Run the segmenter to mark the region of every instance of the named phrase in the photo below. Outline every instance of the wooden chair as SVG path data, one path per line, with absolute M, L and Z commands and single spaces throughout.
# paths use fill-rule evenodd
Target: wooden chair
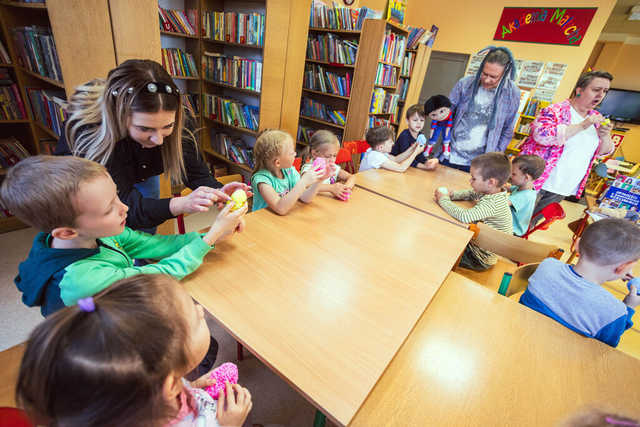
M 352 174 L 355 173 L 355 166 L 353 162 L 353 159 L 351 151 L 345 148 L 340 148 L 337 154 L 336 158 L 335 163 L 341 166 L 343 169 Z
M 358 140 L 356 141 L 349 141 L 343 143 L 343 147 L 351 152 L 352 156 L 353 168 L 353 172 L 349 171 L 351 173 L 356 173 L 359 169 L 360 163 L 363 155 L 370 147 L 366 141 L 362 140 Z
M 564 251 L 556 246 L 529 241 L 494 229 L 483 223 L 469 224 L 469 228 L 474 234 L 472 241 L 480 247 L 499 255 L 497 264 L 485 271 L 476 271 L 457 266 L 453 269 L 458 273 L 485 286 L 498 290 L 497 285 L 501 283 L 505 272 L 513 274 L 518 265 L 536 263 L 550 257 L 560 259 Z
M 532 264 L 527 264 L 517 267 L 513 273 L 505 272 L 501 281 L 498 293 L 507 297 L 520 293 L 525 291 L 528 285 L 528 279 L 536 270 L 540 263 L 530 263 Z

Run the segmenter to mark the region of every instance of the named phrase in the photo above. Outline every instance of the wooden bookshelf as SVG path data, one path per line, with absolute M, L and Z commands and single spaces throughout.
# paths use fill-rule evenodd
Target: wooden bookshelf
M 12 1 L 5 0 L 1 0 L 0 5 L 4 5 L 12 7 L 20 8 L 35 9 L 46 9 L 46 6 L 47 7 L 45 3 L 28 3 Z
M 406 109 L 419 102 L 420 95 L 426 74 L 431 53 L 431 48 L 423 44 L 419 44 L 417 49 L 409 50 L 408 48 L 406 52 L 411 52 L 415 54 L 415 56 L 409 77 L 408 86 L 405 98 L 399 103 L 402 105 L 401 112 L 398 117 L 399 121 L 397 130 L 398 134 L 408 127 L 405 119 Z M 400 87 L 398 87 L 398 91 L 400 91 Z
M 323 65 L 328 67 L 347 68 L 355 68 L 355 64 L 349 64 L 333 63 L 325 61 L 310 59 L 307 58 L 305 62 L 312 63 Z
M 310 93 L 318 95 L 341 99 L 348 100 L 351 98 L 347 96 L 343 96 L 335 94 L 319 91 L 308 89 L 303 87 L 302 91 L 308 93 Z
M 185 38 L 196 39 L 200 38 L 196 35 L 192 35 L 183 33 L 167 31 L 160 31 L 160 34 L 169 36 Z
M 300 117 L 301 119 L 310 121 L 322 125 L 331 127 L 342 130 L 344 129 L 344 126 L 335 123 L 320 119 L 308 116 L 302 115 L 301 113 Z
M 315 32 L 329 33 L 342 34 L 360 34 L 361 30 L 355 30 L 337 29 L 333 29 L 314 27 L 309 27 L 308 31 Z

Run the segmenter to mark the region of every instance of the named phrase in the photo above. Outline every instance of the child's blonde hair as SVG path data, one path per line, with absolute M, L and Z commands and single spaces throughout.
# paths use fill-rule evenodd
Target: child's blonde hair
M 287 139 L 293 143 L 293 138 L 287 132 L 276 129 L 266 129 L 259 135 L 253 148 L 253 153 L 255 165 L 253 173 L 255 173 L 260 170 L 265 169 L 272 171 L 269 163 L 276 157 L 283 153 Z
M 10 168 L 0 190 L 0 197 L 8 209 L 21 220 L 39 230 L 47 233 L 58 227 L 74 227 L 76 218 L 79 213 L 74 205 L 73 200 L 78 191 L 81 184 L 101 176 L 109 177 L 106 167 L 98 163 L 80 157 L 39 155 L 26 158 Z
M 341 145 L 336 135 L 330 131 L 326 130 L 319 130 L 314 132 L 310 139 L 309 144 L 305 149 L 302 156 L 305 163 L 311 159 L 311 152 L 319 149 L 322 145 L 329 144 L 334 144 L 338 146 Z
M 16 386 L 16 400 L 31 417 L 46 425 L 111 426 L 161 426 L 177 415 L 163 396 L 163 384 L 169 376 L 189 369 L 189 325 L 186 315 L 175 315 L 184 312 L 182 300 L 177 293 L 180 286 L 173 278 L 164 275 L 146 274 L 119 280 L 93 298 L 93 307 L 67 306 L 46 319 L 36 327 L 30 335 L 22 361 Z

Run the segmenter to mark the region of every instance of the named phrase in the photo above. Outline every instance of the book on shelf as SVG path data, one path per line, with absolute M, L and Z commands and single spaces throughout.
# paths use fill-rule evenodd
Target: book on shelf
M 316 129 L 301 125 L 299 125 L 298 131 L 298 135 L 297 139 L 306 143 L 310 143 L 311 136 L 315 133 Z
M 252 149 L 246 145 L 242 139 L 238 138 L 233 138 L 225 133 L 215 133 L 215 129 L 212 129 L 212 134 L 211 143 L 213 150 L 235 163 L 244 164 L 253 169 L 254 167 L 254 162 Z
M 0 139 L 0 170 L 6 170 L 31 154 L 29 153 L 19 141 L 13 137 Z
M 0 120 L 23 120 L 27 118 L 25 107 L 17 85 L 11 77 L 8 69 L 0 69 Z
M 34 118 L 38 121 L 45 127 L 49 129 L 59 137 L 63 130 L 63 124 L 69 116 L 66 111 L 65 90 L 47 90 L 35 88 L 26 88 L 27 95 L 31 103 Z
M 227 56 L 223 54 L 204 51 L 202 58 L 204 78 L 217 82 L 240 88 L 247 89 L 259 92 L 261 89 L 262 67 L 262 61 L 236 56 Z
M 398 79 L 397 67 L 389 65 L 379 63 L 377 69 L 375 80 L 375 84 L 379 85 L 388 86 L 395 86 Z
M 182 94 L 182 100 L 183 104 L 189 114 L 195 119 L 199 114 L 199 94 Z
M 404 22 L 407 5 L 407 0 L 388 0 L 387 18 L 386 19 L 391 22 L 402 25 Z
M 209 11 L 203 11 L 202 18 L 202 33 L 204 37 L 219 41 L 258 46 L 264 46 L 265 15 L 254 13 L 225 12 Z
M 382 17 L 383 13 L 367 7 L 360 7 L 358 14 L 358 20 L 356 24 L 356 29 L 361 31 L 365 19 L 379 19 Z
M 27 26 L 25 27 L 17 27 L 12 30 L 16 52 L 18 52 L 19 62 L 23 67 L 33 72 L 57 81 L 62 82 L 62 74 L 57 53 L 53 36 L 50 28 L 35 26 Z
M 40 138 L 38 141 L 39 153 L 42 154 L 53 155 L 55 151 L 58 141 L 59 140 L 51 138 L 45 137 L 47 138 Z
M 531 123 L 529 122 L 525 123 L 521 123 L 518 125 L 518 129 L 515 131 L 521 134 L 526 134 L 527 136 L 530 132 Z
M 398 93 L 400 97 L 400 101 L 405 101 L 409 85 L 409 79 L 403 79 L 401 78 L 398 86 L 398 90 L 397 93 Z
M 259 127 L 259 108 L 257 107 L 244 104 L 237 100 L 210 94 L 203 94 L 203 115 L 208 118 L 219 121 L 231 126 L 248 129 L 253 131 L 257 131 Z
M 351 40 L 347 40 L 330 33 L 324 34 L 310 35 L 307 42 L 307 59 L 317 60 L 332 63 L 350 65 L 355 64 L 358 47 L 358 43 Z
M 302 106 L 301 111 L 301 115 L 333 123 L 342 126 L 344 126 L 346 122 L 346 111 L 333 109 L 329 106 L 309 98 L 303 97 L 301 101 Z
M 162 48 L 162 64 L 165 69 L 171 76 L 186 77 L 198 77 L 198 69 L 194 58 L 192 54 L 181 49 L 177 48 Z
M 545 101 L 541 101 L 534 98 L 535 99 L 531 99 L 525 108 L 522 114 L 528 116 L 537 116 L 541 109 L 546 108 L 550 103 Z
M 372 116 L 370 116 L 369 119 L 368 127 L 370 128 L 382 126 L 388 127 L 391 125 L 390 120 L 382 117 Z
M 10 64 L 11 60 L 7 50 L 1 39 L 0 41 L 0 64 Z
M 398 34 L 388 29 L 386 30 L 382 48 L 380 52 L 379 60 L 386 62 L 399 65 L 402 61 L 405 53 L 406 43 L 406 36 Z
M 166 9 L 159 7 L 158 9 L 160 29 L 167 32 L 172 32 L 196 36 L 197 34 L 197 10 L 193 9 L 181 10 Z
M 407 43 L 407 49 L 417 49 L 419 44 L 426 44 L 430 39 L 433 33 L 421 27 L 414 27 L 408 26 L 407 29 L 409 32 Z
M 410 76 L 412 72 L 414 63 L 416 56 L 417 55 L 413 52 L 406 52 L 406 55 L 405 55 L 401 64 L 401 72 L 400 72 L 402 76 Z
M 322 28 L 338 30 L 355 30 L 358 22 L 359 9 L 353 8 L 338 7 L 335 3 L 331 6 L 325 4 L 319 1 L 314 1 L 311 8 L 310 21 L 309 23 L 310 27 Z
M 347 72 L 343 75 L 336 73 L 326 71 L 321 65 L 313 64 L 307 64 L 305 67 L 305 71 L 303 79 L 303 87 L 307 89 L 318 91 L 330 94 L 349 97 L 351 88 L 352 76 L 351 72 Z
M 383 114 L 387 113 L 391 114 L 391 123 L 397 123 L 397 116 L 399 108 L 400 94 L 387 92 L 382 88 L 375 88 L 372 97 L 370 112 L 376 114 Z

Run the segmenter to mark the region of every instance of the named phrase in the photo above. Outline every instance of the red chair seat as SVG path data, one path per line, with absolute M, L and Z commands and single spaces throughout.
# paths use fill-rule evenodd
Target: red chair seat
M 563 209 L 559 203 L 551 203 L 532 215 L 532 218 L 542 215 L 544 219 L 536 225 L 532 227 L 532 224 L 530 224 L 529 229 L 521 238 L 528 239 L 529 235 L 538 230 L 544 230 L 548 229 L 551 224 L 555 221 L 560 219 L 564 219 L 566 215 Z
M 26 414 L 23 410 L 17 408 L 7 407 L 0 407 L 0 427 L 33 427 L 33 425 Z

